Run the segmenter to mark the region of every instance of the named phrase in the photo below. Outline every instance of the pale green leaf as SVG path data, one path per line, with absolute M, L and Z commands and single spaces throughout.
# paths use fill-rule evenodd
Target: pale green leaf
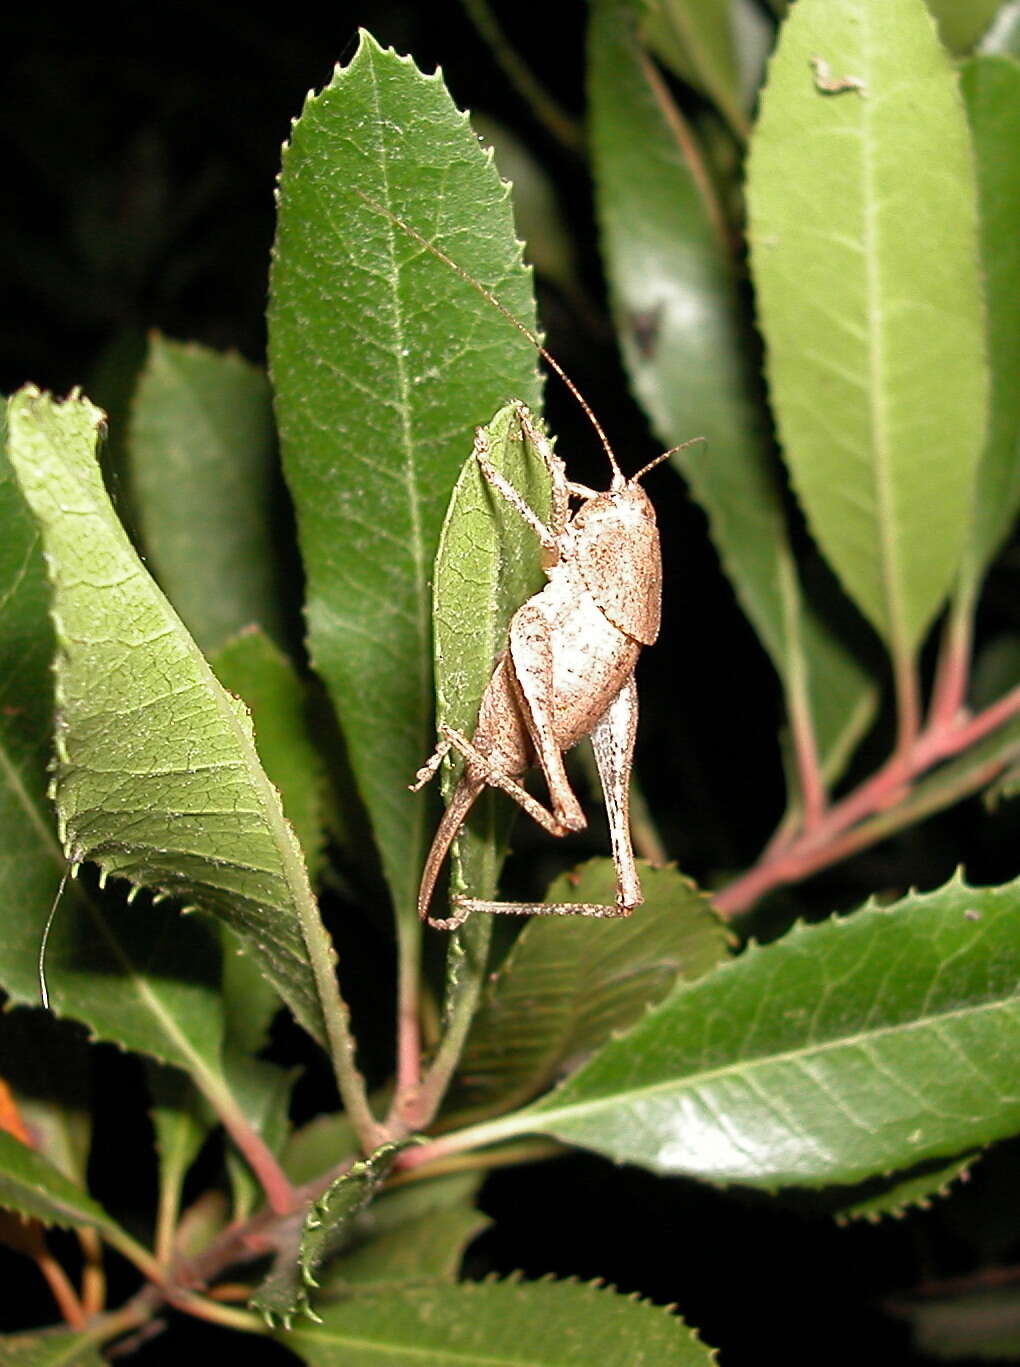
M 1001 0 L 926 0 L 927 6 L 935 17 L 942 42 L 953 54 L 964 54 L 970 52 L 992 23 L 1000 6 Z
M 968 129 L 956 81 L 922 0 L 799 0 L 782 29 L 750 154 L 748 187 L 753 269 L 772 397 L 787 463 L 819 547 L 902 667 L 916 648 L 956 575 L 966 532 L 973 480 L 984 437 L 987 387 L 982 301 L 978 270 L 976 199 Z
M 988 435 L 979 467 L 964 564 L 964 574 L 978 581 L 1015 521 L 1020 503 L 1020 387 L 1015 380 L 1020 367 L 1020 172 L 1020 64 L 1012 58 L 980 56 L 963 64 L 961 82 L 973 139 L 978 182 L 981 252 L 987 299 L 988 354 L 991 384 Z
M 156 889 L 221 916 L 245 942 L 300 1022 L 321 1040 L 326 1034 L 303 935 L 324 936 L 293 832 L 257 759 L 249 714 L 221 688 L 172 609 L 146 573 L 113 513 L 94 456 L 102 414 L 81 397 L 58 404 L 28 387 L 10 402 L 11 461 L 42 531 L 53 588 L 52 614 L 57 627 L 57 759 L 53 786 L 64 850 L 72 866 L 93 859 L 104 874 Z
M 44 926 L 66 866 L 46 788 L 53 726 L 53 635 L 48 616 L 49 596 L 40 538 L 4 455 L 0 461 L 0 888 L 7 911 L 0 925 L 0 980 L 14 1002 L 39 1003 L 38 961 Z M 53 923 L 45 965 L 53 1010 L 86 1022 L 99 1036 L 197 1072 L 216 1056 L 222 1027 L 218 997 L 219 951 L 209 927 L 156 906 L 141 912 L 88 894 L 72 881 L 65 891 Z
M 356 57 L 307 103 L 285 151 L 271 286 L 270 355 L 287 479 L 294 499 L 308 584 L 309 641 L 312 658 L 334 701 L 397 908 L 412 916 L 428 821 L 426 805 L 406 788 L 433 743 L 429 582 L 442 519 L 455 478 L 471 446 L 472 429 L 512 397 L 536 406 L 539 392 L 533 346 L 466 283 L 375 207 L 379 205 L 407 222 L 491 289 L 514 315 L 533 327 L 533 307 L 513 230 L 509 192 L 441 83 L 363 35 Z
M 591 1367 L 594 1351 L 598 1361 L 635 1367 L 704 1367 L 713 1357 L 681 1320 L 668 1311 L 602 1287 L 571 1282 L 527 1282 L 514 1280 L 402 1290 L 398 1293 L 363 1296 L 324 1308 L 321 1326 L 301 1324 L 282 1340 L 313 1367 L 406 1367 L 411 1360 L 423 1367 L 575 1367 Z
M 466 462 L 455 485 L 441 533 L 433 580 L 436 697 L 438 721 L 469 735 L 474 731 L 481 699 L 492 674 L 494 659 L 506 648 L 509 623 L 514 611 L 544 584 L 537 538 L 515 509 L 487 483 L 473 455 Z M 480 798 L 453 850 L 453 883 L 457 891 L 492 899 L 512 814 L 507 800 L 490 788 Z M 548 467 L 523 434 L 518 411 L 509 406 L 498 413 L 485 429 L 491 461 L 544 523 L 549 521 L 551 493 Z M 458 758 L 448 762 L 442 781 L 447 796 L 464 766 Z
M 196 344 L 180 344 L 153 333 L 132 406 L 129 446 L 129 468 L 133 502 L 150 568 L 200 648 L 209 653 L 242 628 L 257 622 L 278 640 L 284 630 L 281 609 L 282 585 L 273 532 L 279 525 L 280 490 L 270 392 L 265 375 L 234 353 L 219 353 Z
M 512 1110 L 548 1086 L 568 1067 L 574 1068 L 612 1035 L 635 1023 L 648 1007 L 661 1000 L 682 980 L 697 979 L 728 956 L 728 935 L 704 896 L 673 868 L 655 869 L 642 866 L 640 875 L 645 901 L 629 918 L 588 921 L 577 918 L 533 918 L 525 927 L 496 977 L 472 1026 L 460 1067 L 460 1087 L 453 1100 L 453 1108 Z M 579 901 L 612 905 L 615 897 L 615 869 L 611 859 L 596 859 L 555 881 L 547 893 L 548 902 Z
M 1020 59 L 1020 0 L 1005 0 L 1000 5 L 994 22 L 982 37 L 977 49 L 980 53 L 994 55 L 1008 55 Z
M 1020 940 L 1016 935 L 1020 882 L 997 888 L 969 888 L 958 878 L 938 891 L 813 927 L 799 927 L 775 944 L 755 948 L 693 985 L 680 988 L 623 1037 L 608 1042 L 585 1067 L 527 1111 L 475 1127 L 478 1144 L 524 1132 L 539 1132 L 659 1171 L 759 1186 L 851 1184 L 986 1144 L 1020 1130 L 1020 1099 L 1014 1064 L 1020 1024 Z
M 860 663 L 803 599 L 789 542 L 779 482 L 739 312 L 736 277 L 726 230 L 696 139 L 635 40 L 628 0 L 598 0 L 592 11 L 589 70 L 593 154 L 601 237 L 615 322 L 630 381 L 664 446 L 701 434 L 707 441 L 674 457 L 709 519 L 712 537 L 741 604 L 782 679 L 788 698 L 806 693 L 823 768 L 833 780 L 874 713 L 875 687 Z

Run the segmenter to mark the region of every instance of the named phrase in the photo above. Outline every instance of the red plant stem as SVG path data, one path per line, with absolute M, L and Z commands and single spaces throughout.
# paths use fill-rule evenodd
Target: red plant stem
M 929 716 L 929 728 L 940 729 L 956 720 L 964 709 L 971 662 L 975 601 L 977 585 L 971 576 L 958 590 L 951 604 L 944 627 L 936 670 Z
M 83 1265 L 81 1280 L 81 1299 L 83 1310 L 87 1318 L 99 1313 L 105 1304 L 106 1282 L 103 1261 L 103 1245 L 95 1230 L 90 1228 L 82 1228 L 77 1231 L 78 1240 L 82 1251 Z
M 822 821 L 826 803 L 826 791 L 819 762 L 814 729 L 806 705 L 806 699 L 803 706 L 790 708 L 791 731 L 803 809 L 803 823 L 805 830 L 814 830 Z
M 34 1223 L 27 1242 L 31 1249 L 31 1255 L 48 1286 L 63 1319 L 70 1328 L 78 1330 L 83 1328 L 86 1318 L 83 1307 L 71 1282 L 63 1268 L 53 1255 L 46 1244 L 41 1226 Z
M 864 819 L 894 810 L 909 797 L 911 782 L 936 763 L 959 754 L 1020 713 L 1020 687 L 1016 687 L 976 717 L 969 718 L 957 712 L 955 721 L 926 727 L 903 753 L 899 751 L 876 773 L 829 811 L 812 829 L 791 830 L 784 840 L 772 842 L 759 863 L 716 895 L 714 903 L 720 914 L 731 917 L 749 909 L 765 892 L 783 884 L 793 882 L 854 853 L 881 838 L 895 823 L 881 820 L 862 826 Z M 993 778 L 1002 766 L 1002 761 L 991 761 L 972 776 L 973 783 L 966 791 Z
M 273 1153 L 231 1099 L 227 1105 L 222 1097 L 217 1108 L 221 1121 L 233 1141 L 251 1168 L 265 1195 L 270 1208 L 277 1214 L 285 1214 L 294 1209 L 297 1198 L 296 1192 Z

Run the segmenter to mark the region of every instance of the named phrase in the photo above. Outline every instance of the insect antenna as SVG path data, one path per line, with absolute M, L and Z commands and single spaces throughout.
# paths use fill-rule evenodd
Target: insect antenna
M 510 311 L 497 297 L 447 254 L 428 239 L 414 227 L 357 187 L 352 187 L 359 196 L 372 210 L 393 223 L 448 267 L 493 307 L 533 345 L 538 353 L 576 401 L 592 426 L 610 463 L 613 475 L 612 487 L 622 487 L 625 481 L 608 438 L 594 411 L 577 386 L 553 355 L 548 351 L 537 335 Z
M 700 442 L 705 442 L 707 438 L 699 436 L 688 440 L 665 451 L 641 468 L 628 482 L 636 484 L 649 472 L 674 454 Z

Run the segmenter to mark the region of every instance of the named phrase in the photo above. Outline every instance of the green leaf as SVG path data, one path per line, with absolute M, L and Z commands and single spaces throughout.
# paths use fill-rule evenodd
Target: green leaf
M 725 224 L 695 138 L 636 41 L 626 0 L 599 0 L 593 7 L 590 34 L 590 91 L 592 142 L 601 238 L 615 323 L 631 383 L 664 446 L 675 444 L 696 433 L 707 441 L 674 457 L 709 518 L 712 537 L 741 604 L 780 675 L 788 695 L 807 693 L 822 763 L 832 781 L 873 715 L 876 688 L 858 661 L 803 600 L 787 532 L 780 487 L 739 315 L 736 278 Z
M 115 1222 L 90 1196 L 43 1157 L 19 1142 L 5 1131 L 0 1130 L 0 1205 L 47 1224 L 68 1227 L 87 1226 L 116 1238 L 124 1236 Z
M 1020 64 L 1008 57 L 981 56 L 964 63 L 960 81 L 970 123 L 976 161 L 980 212 L 980 241 L 987 300 L 988 356 L 991 376 L 989 428 L 978 472 L 964 565 L 965 574 L 978 581 L 1014 523 L 1020 503 L 1020 389 L 1015 382 L 1020 363 L 1020 235 L 1016 230 L 1020 209 Z
M 14 1002 L 39 1003 L 38 961 L 44 926 L 67 865 L 56 835 L 46 776 L 52 741 L 53 697 L 53 635 L 48 616 L 49 594 L 39 535 L 4 454 L 0 461 L 0 886 L 6 911 L 0 926 L 0 979 Z M 196 1071 L 218 1051 L 221 1027 L 218 996 L 219 952 L 209 928 L 195 920 L 185 921 L 165 907 L 152 907 L 143 914 L 87 894 L 75 881 L 67 886 L 53 923 L 45 963 L 53 1011 L 85 1021 L 98 1036 Z
M 661 1000 L 682 980 L 692 980 L 709 971 L 728 956 L 728 936 L 704 895 L 675 869 L 641 868 L 644 904 L 625 920 L 584 921 L 568 918 L 533 918 L 521 932 L 473 1023 L 460 1067 L 461 1085 L 452 1107 L 513 1109 L 547 1087 L 568 1067 L 573 1068 L 614 1034 L 634 1024 L 649 1006 Z M 554 882 L 547 895 L 549 902 L 580 901 L 612 905 L 615 893 L 615 869 L 611 859 L 596 859 Z
M 1020 943 L 1015 932 L 1020 884 L 974 889 L 956 879 L 935 893 L 910 895 L 889 908 L 868 907 L 850 918 L 797 929 L 767 948 L 751 947 L 743 956 L 694 984 L 680 988 L 623 1037 L 612 1040 L 578 1073 L 527 1111 L 478 1126 L 472 1134 L 480 1144 L 521 1132 L 544 1133 L 653 1170 L 768 1188 L 852 1183 L 980 1146 L 1020 1130 L 1020 1101 L 1015 1086 L 1015 1042 L 1020 1023 Z
M 242 699 L 251 712 L 259 758 L 272 784 L 279 790 L 286 817 L 294 829 L 311 873 L 322 867 L 324 856 L 323 817 L 322 807 L 326 778 L 321 753 L 316 745 L 306 690 L 291 661 L 260 628 L 249 628 L 222 645 L 210 662 L 221 685 Z
M 34 1150 L 54 1165 L 67 1178 L 84 1189 L 91 1139 L 90 1052 L 83 1029 L 69 1022 L 60 1021 L 48 1012 L 9 1008 L 0 1015 L 0 1077 L 10 1087 Z
M 479 1173 L 465 1172 L 403 1184 L 384 1192 L 356 1219 L 353 1247 L 324 1269 L 319 1296 L 326 1298 L 344 1294 L 353 1289 L 378 1290 L 378 1283 L 456 1281 L 466 1245 L 490 1222 L 474 1203 L 483 1178 Z
M 984 437 L 987 390 L 973 167 L 967 125 L 953 74 L 921 0 L 798 0 L 782 30 L 751 151 L 748 176 L 753 271 L 767 352 L 771 393 L 785 454 L 813 533 L 849 593 L 903 666 L 918 645 L 957 572 L 968 520 L 974 474 Z
M 472 454 L 462 468 L 448 506 L 435 561 L 433 599 L 437 720 L 470 735 L 475 730 L 481 698 L 491 678 L 495 657 L 506 648 L 509 623 L 514 611 L 545 583 L 537 538 L 521 517 L 488 483 Z M 489 788 L 479 800 L 453 850 L 453 889 L 486 899 L 493 896 L 513 812 L 507 799 Z M 549 520 L 551 505 L 551 486 L 548 468 L 522 432 L 519 413 L 511 405 L 499 411 L 486 428 L 491 461 L 544 523 Z M 445 765 L 443 791 L 448 797 L 464 765 L 457 756 Z
M 641 28 L 643 37 L 649 45 L 680 77 L 710 98 L 739 137 L 746 138 L 748 127 L 740 85 L 731 2 L 716 0 L 644 0 Z
M 406 1367 L 411 1358 L 423 1367 L 489 1367 L 498 1362 L 503 1367 L 590 1367 L 596 1343 L 598 1361 L 652 1367 L 705 1367 L 713 1358 L 681 1320 L 668 1311 L 600 1287 L 570 1282 L 527 1282 L 512 1280 L 403 1290 L 398 1293 L 366 1296 L 324 1308 L 321 1326 L 300 1325 L 282 1340 L 313 1367 Z
M 467 1245 L 492 1223 L 488 1217 L 471 1205 L 430 1213 L 408 1221 L 403 1225 L 362 1245 L 336 1263 L 322 1283 L 322 1292 L 326 1297 L 354 1288 L 373 1289 L 383 1285 L 405 1285 L 409 1283 L 456 1281 Z
M 532 345 L 448 267 L 373 207 L 377 203 L 410 224 L 494 292 L 513 314 L 532 328 L 533 306 L 514 233 L 508 190 L 437 76 L 427 77 L 363 33 L 357 54 L 324 91 L 309 100 L 285 150 L 271 286 L 270 354 L 286 473 L 295 505 L 308 586 L 309 641 L 312 658 L 334 701 L 397 909 L 412 916 L 428 821 L 426 805 L 406 788 L 433 743 L 429 584 L 442 518 L 458 471 L 470 449 L 472 429 L 512 397 L 537 407 L 539 388 Z
M 153 573 L 202 651 L 209 653 L 246 625 L 259 622 L 277 640 L 282 634 L 280 563 L 273 537 L 280 500 L 270 393 L 265 375 L 234 353 L 219 353 L 195 344 L 179 344 L 153 333 L 133 404 L 129 444 L 131 486 L 142 538 Z
M 406 1143 L 388 1143 L 379 1147 L 367 1158 L 356 1162 L 329 1186 L 325 1193 L 309 1207 L 300 1230 L 295 1258 L 282 1249 L 267 1280 L 248 1303 L 263 1315 L 269 1325 L 278 1319 L 289 1329 L 292 1317 L 302 1312 L 316 1318 L 308 1303 L 308 1288 L 317 1286 L 316 1275 L 323 1262 L 335 1254 L 352 1238 L 354 1222 L 374 1198 L 390 1170 L 395 1158 Z
M 96 1335 L 57 1329 L 23 1334 L 0 1336 L 0 1358 L 7 1367 L 104 1367 L 105 1361 L 96 1345 Z
M 1007 55 L 1020 58 L 1020 0 L 1006 0 L 999 6 L 996 19 L 983 36 L 978 46 L 978 52 L 990 55 Z
M 1002 0 L 926 0 L 927 6 L 936 19 L 941 39 L 950 52 L 957 54 L 969 53 L 993 21 Z
M 190 1078 L 184 1072 L 149 1062 L 146 1071 L 151 1102 L 150 1111 L 159 1163 L 160 1208 L 171 1229 L 175 1224 L 185 1177 L 217 1120 Z M 167 1211 L 173 1212 L 173 1217 L 165 1215 Z
M 318 1115 L 290 1135 L 284 1148 L 281 1160 L 286 1174 L 296 1186 L 310 1181 L 327 1171 L 345 1158 L 358 1152 L 358 1141 L 347 1115 L 342 1112 Z
M 295 1078 L 295 1071 L 246 1054 L 228 1032 L 223 1050 L 223 1072 L 233 1097 L 251 1129 L 259 1135 L 273 1155 L 280 1153 L 290 1131 L 290 1100 Z M 226 1160 L 233 1196 L 233 1220 L 244 1220 L 264 1203 L 264 1189 L 239 1152 L 232 1147 L 227 1151 Z
M 10 401 L 11 461 L 42 530 L 54 590 L 52 612 L 58 626 L 57 693 L 60 718 L 54 788 L 65 854 L 73 866 L 94 859 L 103 873 L 166 892 L 223 918 L 246 944 L 301 1023 L 320 1040 L 326 1035 L 304 936 L 324 936 L 295 837 L 257 760 L 249 715 L 241 704 L 222 689 L 171 609 L 141 565 L 113 514 L 93 452 L 102 414 L 82 398 L 58 404 L 28 387 Z
M 836 1218 L 842 1223 L 863 1219 L 875 1222 L 886 1216 L 899 1217 L 912 1208 L 930 1208 L 933 1198 L 947 1196 L 954 1183 L 965 1179 L 980 1157 L 979 1153 L 969 1152 L 946 1163 L 940 1162 L 925 1164 L 906 1174 L 897 1174 L 891 1178 L 872 1184 L 874 1188 L 841 1205 Z

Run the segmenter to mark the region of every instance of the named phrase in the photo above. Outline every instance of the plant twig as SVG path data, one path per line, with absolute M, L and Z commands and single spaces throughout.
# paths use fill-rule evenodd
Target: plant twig
M 510 83 L 531 109 L 535 116 L 565 148 L 579 156 L 584 150 L 584 138 L 580 126 L 551 96 L 507 39 L 487 0 L 463 0 L 464 8 Z
M 1008 764 L 1008 756 L 998 757 L 961 778 L 947 792 L 914 798 L 910 785 L 936 764 L 960 754 L 1020 714 L 1020 687 L 1015 688 L 974 718 L 957 712 L 954 721 L 928 725 L 903 752 L 897 751 L 890 760 L 860 787 L 832 807 L 812 830 L 802 825 L 770 843 L 764 855 L 755 866 L 716 895 L 713 902 L 722 916 L 735 916 L 747 910 L 763 895 L 776 887 L 799 880 L 867 847 L 894 831 L 981 787 L 993 779 Z

